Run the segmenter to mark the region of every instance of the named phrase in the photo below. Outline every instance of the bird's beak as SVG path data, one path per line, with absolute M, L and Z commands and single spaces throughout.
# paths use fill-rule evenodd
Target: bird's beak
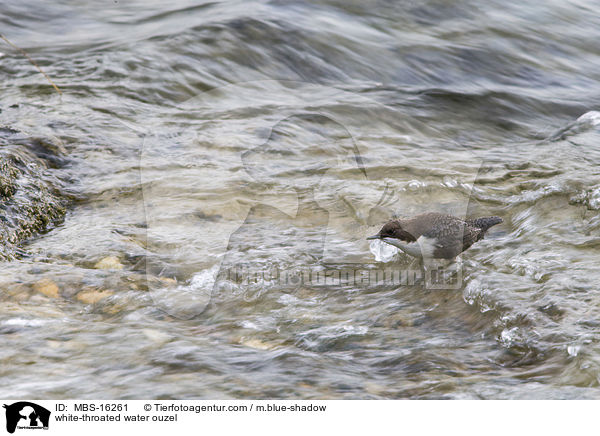
M 379 234 L 375 234 L 377 235 L 373 235 L 366 238 L 368 240 L 370 240 L 381 239 L 381 238 Z

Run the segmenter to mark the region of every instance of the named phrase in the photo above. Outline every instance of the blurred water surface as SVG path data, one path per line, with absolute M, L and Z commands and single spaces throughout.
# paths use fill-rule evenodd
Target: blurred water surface
M 6 44 L 0 50 L 2 125 L 50 144 L 44 181 L 55 180 L 68 208 L 61 223 L 22 244 L 19 258 L 0 264 L 1 397 L 29 398 L 597 398 L 600 381 L 600 112 L 600 14 L 594 1 L 359 1 L 95 2 L 71 1 L 40 2 L 8 0 L 1 5 L 2 33 L 28 52 L 64 91 L 60 97 L 23 57 Z M 407 216 L 431 210 L 470 215 L 500 215 L 505 221 L 462 257 L 463 278 L 458 290 L 428 290 L 422 285 L 268 283 L 248 287 L 226 274 L 229 267 L 242 265 L 253 273 L 274 269 L 373 268 L 413 264 L 403 256 L 377 263 L 365 238 L 391 215 Z M 30 153 L 31 140 L 14 145 Z M 21 219 L 18 210 L 4 211 L 12 219 Z

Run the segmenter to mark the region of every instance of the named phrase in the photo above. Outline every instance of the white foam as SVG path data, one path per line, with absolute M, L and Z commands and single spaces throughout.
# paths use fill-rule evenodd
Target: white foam
M 12 326 L 33 327 L 39 327 L 48 323 L 44 320 L 34 319 L 12 318 L 4 321 L 2 324 Z
M 218 265 L 214 265 L 212 268 L 205 270 L 200 271 L 193 276 L 189 286 L 194 290 L 207 289 L 212 290 L 218 271 Z
M 577 119 L 577 123 L 584 124 L 592 126 L 595 126 L 600 125 L 600 112 L 598 111 L 589 111 L 581 116 Z
M 518 327 L 514 327 L 510 328 L 506 328 L 501 332 L 500 337 L 501 342 L 505 345 L 510 346 L 512 343 L 517 337 Z
M 589 201 L 588 203 L 590 208 L 594 210 L 599 210 L 600 208 L 600 187 L 596 187 L 589 195 Z
M 380 240 L 372 240 L 370 243 L 370 252 L 374 255 L 377 262 L 388 262 L 392 260 L 397 254 L 399 250 L 395 247 L 388 244 Z
M 567 348 L 567 352 L 570 356 L 574 357 L 577 356 L 581 348 L 579 345 L 569 345 Z
M 210 302 L 213 288 L 220 265 L 214 265 L 212 268 L 200 271 L 193 276 L 189 283 L 179 285 L 175 288 L 171 287 L 160 288 L 152 291 L 151 294 L 154 301 L 164 310 L 172 316 L 188 319 L 203 312 Z

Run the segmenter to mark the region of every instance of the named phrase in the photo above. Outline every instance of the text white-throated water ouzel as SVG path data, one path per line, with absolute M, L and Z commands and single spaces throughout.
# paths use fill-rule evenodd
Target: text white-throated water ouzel
M 482 239 L 486 231 L 491 227 L 502 222 L 500 217 L 495 216 L 464 220 L 450 215 L 430 212 L 407 219 L 398 219 L 387 222 L 377 234 L 366 239 L 379 239 L 398 248 L 404 252 L 414 257 L 425 258 L 452 259 L 467 249 L 474 243 Z

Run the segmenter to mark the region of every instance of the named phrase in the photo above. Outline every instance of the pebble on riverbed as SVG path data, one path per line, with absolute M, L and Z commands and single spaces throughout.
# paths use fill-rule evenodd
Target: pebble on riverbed
M 98 269 L 109 270 L 109 269 L 120 270 L 124 268 L 123 264 L 120 261 L 118 257 L 114 256 L 107 256 L 95 264 L 94 268 Z
M 48 297 L 53 298 L 59 298 L 59 289 L 57 285 L 52 280 L 48 279 L 42 279 L 34 284 L 33 287 L 34 290 Z
M 278 345 L 276 344 L 264 342 L 258 339 L 249 339 L 241 338 L 239 342 L 242 345 L 247 347 L 256 349 L 261 350 L 271 350 L 273 349 Z
M 172 336 L 168 334 L 155 329 L 143 329 L 142 332 L 146 337 L 152 341 L 157 344 L 161 344 L 169 342 L 172 338 Z
M 114 294 L 113 292 L 109 290 L 87 289 L 88 290 L 83 290 L 78 293 L 76 297 L 77 300 L 85 304 L 94 304 Z

